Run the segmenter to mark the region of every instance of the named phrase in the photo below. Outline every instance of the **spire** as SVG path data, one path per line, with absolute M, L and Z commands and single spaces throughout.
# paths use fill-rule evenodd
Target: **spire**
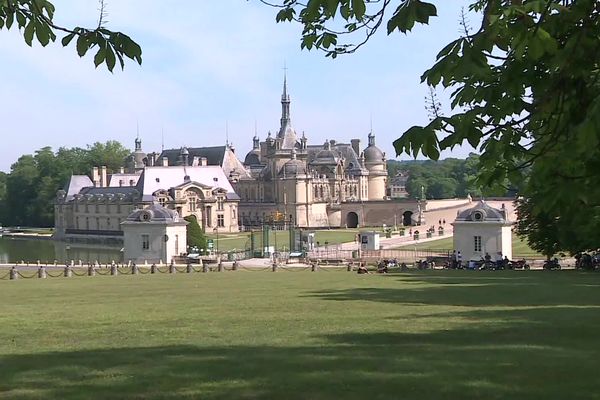
M 284 136 L 286 128 L 290 125 L 290 97 L 287 91 L 287 68 L 284 63 L 284 76 L 283 91 L 281 99 L 282 108 L 281 127 L 279 134 L 280 138 Z
M 371 131 L 368 136 L 368 146 L 375 146 L 375 136 L 371 129 Z

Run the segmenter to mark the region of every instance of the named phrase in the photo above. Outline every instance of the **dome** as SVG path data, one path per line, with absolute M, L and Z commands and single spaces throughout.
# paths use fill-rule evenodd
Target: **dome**
M 475 206 L 471 208 L 458 213 L 455 221 L 487 222 L 507 222 L 508 220 L 506 215 L 506 211 L 502 209 L 497 209 L 490 206 L 481 199 Z
M 127 217 L 127 221 L 136 222 L 163 222 L 167 223 L 172 222 L 179 222 L 180 220 L 179 215 L 176 211 L 168 209 L 158 204 L 153 204 L 146 208 L 136 210 Z
M 248 152 L 244 160 L 244 165 L 249 166 L 258 165 L 262 164 L 260 162 L 259 155 L 259 151 L 255 150 L 250 150 L 252 151 Z
M 307 175 L 307 169 L 305 163 L 302 161 L 297 159 L 293 159 L 286 162 L 279 173 L 279 176 L 288 177 L 294 177 L 300 175 Z
M 369 163 L 383 163 L 384 158 L 384 154 L 383 153 L 377 146 L 373 145 L 369 145 L 364 151 L 364 157 L 366 162 Z

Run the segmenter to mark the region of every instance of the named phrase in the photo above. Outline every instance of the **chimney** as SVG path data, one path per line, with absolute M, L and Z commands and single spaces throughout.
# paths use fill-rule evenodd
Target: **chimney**
M 200 157 L 199 156 L 195 156 L 193 157 L 192 166 L 194 166 L 194 167 L 199 165 L 200 161 Z
M 107 167 L 105 166 L 101 166 L 100 182 L 100 186 L 102 187 L 106 187 L 108 186 L 107 177 Z
M 162 160 L 162 166 L 165 167 L 169 166 L 169 162 L 168 157 L 163 157 Z
M 100 183 L 100 175 L 99 177 L 98 167 L 93 167 L 92 170 L 92 180 L 95 187 L 99 187 Z
M 351 145 L 354 151 L 357 155 L 360 155 L 360 139 L 352 139 L 351 141 Z
M 124 167 L 120 167 L 119 172 L 120 174 L 124 174 L 125 172 L 125 171 Z
M 155 153 L 149 153 L 147 157 L 148 166 L 153 167 L 155 162 Z
M 207 158 L 205 157 L 201 157 L 200 160 L 200 165 L 203 166 L 207 166 Z

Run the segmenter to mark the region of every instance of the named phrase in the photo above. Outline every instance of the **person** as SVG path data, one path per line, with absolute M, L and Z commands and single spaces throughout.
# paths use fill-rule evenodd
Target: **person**
M 364 262 L 361 262 L 357 270 L 357 273 L 360 274 L 369 274 L 369 272 L 367 268 L 366 267 Z
M 503 266 L 505 269 L 509 267 L 510 265 L 510 261 L 506 255 L 505 254 L 503 261 Z
M 489 253 L 487 252 L 485 253 L 484 262 L 484 267 L 487 268 L 491 268 L 491 257 Z
M 408 268 L 406 264 L 407 263 L 402 262 L 400 266 L 401 271 L 407 271 L 408 269 Z
M 457 253 L 456 258 L 456 268 L 461 269 L 462 269 L 462 255 L 460 251 L 460 249 Z
M 496 267 L 499 269 L 503 268 L 503 259 L 502 252 L 498 251 L 500 252 L 497 252 L 496 261 Z

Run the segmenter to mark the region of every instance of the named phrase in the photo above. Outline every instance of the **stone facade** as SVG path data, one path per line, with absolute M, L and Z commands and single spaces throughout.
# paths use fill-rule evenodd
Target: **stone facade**
M 121 243 L 123 239 L 121 224 L 134 210 L 157 204 L 177 212 L 180 217 L 194 215 L 201 226 L 208 230 L 217 230 L 221 232 L 237 232 L 239 199 L 221 167 L 201 165 L 193 166 L 142 167 L 137 174 L 116 174 L 93 180 L 86 176 L 72 176 L 65 189 L 58 192 L 55 203 L 55 239 L 77 242 Z M 92 178 L 96 177 L 94 169 Z
M 149 263 L 171 262 L 173 258 L 183 253 L 187 253 L 186 244 L 186 228 L 187 222 L 182 219 L 176 211 L 168 209 L 158 204 L 153 204 L 143 209 L 139 209 L 130 214 L 121 225 L 124 233 L 124 262 Z
M 417 205 L 415 201 L 390 202 L 386 194 L 387 173 L 385 154 L 376 146 L 374 133 L 369 133 L 366 148 L 361 149 L 360 139 L 353 139 L 347 144 L 328 139 L 323 145 L 309 145 L 307 137 L 303 134 L 299 138 L 291 124 L 290 109 L 290 98 L 287 92 L 287 83 L 285 79 L 281 101 L 282 111 L 279 132 L 275 135 L 269 133 L 263 143 L 255 134 L 252 150 L 245 156 L 244 164 L 249 174 L 243 175 L 233 184 L 240 197 L 240 225 L 245 228 L 259 226 L 264 221 L 275 216 L 282 216 L 286 221 L 300 227 L 343 227 L 374 226 L 394 222 L 412 224 L 417 221 L 402 216 L 417 213 Z
M 512 222 L 509 221 L 507 211 L 504 207 L 497 209 L 490 206 L 485 201 L 481 200 L 473 207 L 458 213 L 457 217 L 452 224 L 454 228 L 453 243 L 454 241 L 454 249 L 461 252 L 463 260 L 468 261 L 469 260 L 478 261 L 486 256 L 487 252 L 493 261 L 505 256 L 512 260 L 512 238 L 511 234 Z

